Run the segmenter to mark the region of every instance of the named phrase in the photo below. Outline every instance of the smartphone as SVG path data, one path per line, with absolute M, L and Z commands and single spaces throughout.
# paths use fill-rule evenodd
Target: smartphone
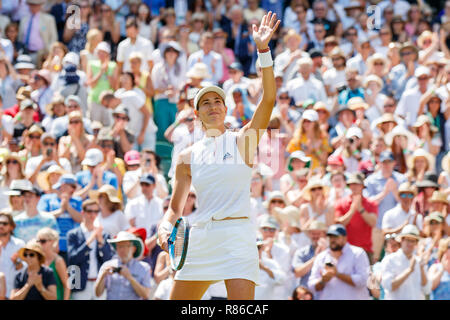
M 147 167 L 150 167 L 151 163 L 151 159 L 146 159 L 146 163 L 145 161 Z
M 334 267 L 334 264 L 333 264 L 329 262 L 325 263 L 325 265 L 329 267 Z
M 53 150 L 50 148 L 46 150 L 46 154 L 49 158 L 52 154 Z

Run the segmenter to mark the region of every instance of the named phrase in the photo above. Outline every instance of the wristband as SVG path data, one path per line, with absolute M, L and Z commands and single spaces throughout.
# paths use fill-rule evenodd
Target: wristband
M 259 63 L 262 69 L 263 68 L 271 67 L 273 66 L 273 62 L 271 52 L 270 50 L 262 52 L 258 52 L 258 57 Z
M 170 234 L 171 233 L 174 226 L 168 221 L 167 220 L 163 220 L 160 225 L 159 228 L 161 230 L 165 232 Z
M 258 48 L 257 52 L 258 50 L 258 53 L 263 53 L 271 51 L 270 50 L 270 49 L 268 46 L 267 48 L 260 50 Z

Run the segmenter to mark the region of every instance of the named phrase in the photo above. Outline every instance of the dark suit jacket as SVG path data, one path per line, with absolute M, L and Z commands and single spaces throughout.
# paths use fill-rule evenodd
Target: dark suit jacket
M 67 234 L 67 245 L 68 265 L 75 265 L 79 267 L 81 272 L 80 283 L 80 287 L 71 289 L 75 292 L 85 290 L 88 277 L 89 265 L 89 254 L 92 249 L 87 246 L 85 236 L 80 226 L 71 230 Z M 110 238 L 108 234 L 103 233 L 104 244 L 100 249 L 97 242 L 96 251 L 97 265 L 99 270 L 103 263 L 111 259 L 114 254 L 113 249 L 107 241 Z
M 222 18 L 220 21 L 220 25 L 223 30 L 228 34 L 226 46 L 234 51 L 236 57 L 243 66 L 244 75 L 247 76 L 249 72 L 252 60 L 252 56 L 249 52 L 248 48 L 248 44 L 253 40 L 250 39 L 251 33 L 250 35 L 248 31 L 248 27 L 245 23 L 241 25 L 239 35 L 235 38 L 233 38 L 232 27 L 232 21 L 222 14 Z M 238 45 L 235 43 L 238 42 Z

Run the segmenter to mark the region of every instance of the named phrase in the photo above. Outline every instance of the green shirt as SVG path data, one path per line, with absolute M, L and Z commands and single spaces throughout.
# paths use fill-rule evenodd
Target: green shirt
M 91 88 L 89 92 L 88 98 L 88 102 L 92 102 L 100 104 L 99 97 L 102 92 L 106 90 L 110 90 L 112 89 L 109 82 L 108 77 L 109 76 L 113 75 L 114 70 L 117 64 L 111 60 L 108 64 L 108 69 L 105 75 L 104 73 L 97 82 L 96 86 Z M 93 77 L 99 74 L 101 70 L 101 64 L 100 60 L 96 59 L 94 60 L 90 60 L 88 64 L 88 68 L 90 68 Z

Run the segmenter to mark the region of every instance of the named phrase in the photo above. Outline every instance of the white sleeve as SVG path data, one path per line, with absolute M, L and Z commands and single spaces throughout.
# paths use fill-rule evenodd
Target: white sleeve
M 117 50 L 116 61 L 119 62 L 124 62 L 125 59 L 124 54 L 124 45 L 123 41 L 126 41 L 124 40 L 118 44 Z
M 132 175 L 132 171 L 127 171 L 129 172 L 126 172 L 123 178 L 122 186 L 123 188 L 124 193 L 128 193 L 130 189 L 134 186 L 137 180 L 133 174 Z
M 2 120 L 2 124 L 5 130 L 8 134 L 13 135 L 14 131 L 14 124 L 13 119 L 12 117 L 7 115 L 3 115 Z

